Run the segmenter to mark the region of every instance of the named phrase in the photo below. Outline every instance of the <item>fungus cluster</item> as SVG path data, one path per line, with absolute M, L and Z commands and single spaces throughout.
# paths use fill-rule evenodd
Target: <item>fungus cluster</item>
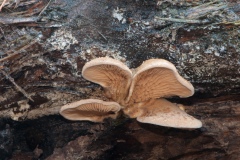
M 177 104 L 172 103 L 165 99 L 172 96 L 187 97 L 194 95 L 194 89 L 192 84 L 179 75 L 174 65 L 168 61 L 161 59 L 151 59 L 146 61 L 141 65 L 138 68 L 130 70 L 126 65 L 119 61 L 108 57 L 95 59 L 85 64 L 82 70 L 82 74 L 85 79 L 100 85 L 104 88 L 106 97 L 113 101 L 109 102 L 96 99 L 88 99 L 82 100 L 65 105 L 60 109 L 60 114 L 67 119 L 72 120 L 86 120 L 94 122 L 101 122 L 106 118 L 116 118 L 120 110 L 124 110 L 122 111 L 131 118 L 136 118 L 138 122 L 178 128 L 200 128 L 202 125 L 201 121 L 196 119 L 179 108 Z

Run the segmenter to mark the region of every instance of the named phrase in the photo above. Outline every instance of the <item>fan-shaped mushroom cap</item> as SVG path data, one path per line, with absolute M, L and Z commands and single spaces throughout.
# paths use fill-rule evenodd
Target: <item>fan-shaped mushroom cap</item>
M 178 128 L 198 128 L 202 127 L 202 122 L 189 115 L 178 107 L 177 106 L 177 105 L 170 102 L 164 99 L 159 99 L 149 106 L 145 106 L 143 109 L 143 114 L 137 118 L 138 121 L 143 123 L 147 123 L 164 126 Z
M 129 94 L 127 100 L 131 103 L 142 102 L 147 100 L 151 98 L 169 97 L 173 96 L 188 97 L 194 94 L 194 89 L 191 83 L 186 80 L 179 75 L 174 65 L 168 61 L 167 61 L 163 59 L 151 59 L 146 61 L 140 66 L 136 69 L 136 73 L 133 77 L 132 83 L 130 87 Z
M 121 103 L 126 97 L 127 96 L 129 87 L 131 82 L 132 74 L 131 70 L 125 65 L 121 62 L 111 58 L 105 57 L 103 58 L 98 58 L 91 61 L 85 64 L 83 68 L 82 73 L 83 77 L 88 80 L 101 85 L 105 89 L 106 93 L 106 96 L 119 103 Z
M 114 118 L 118 117 L 117 116 L 117 112 L 121 109 L 121 107 L 118 103 L 114 102 L 106 102 L 101 100 L 93 99 L 85 99 L 87 100 L 82 100 L 65 105 L 61 107 L 60 114 L 65 118 L 71 120 L 86 120 L 94 122 L 102 122 L 103 120 L 104 119 L 109 117 Z

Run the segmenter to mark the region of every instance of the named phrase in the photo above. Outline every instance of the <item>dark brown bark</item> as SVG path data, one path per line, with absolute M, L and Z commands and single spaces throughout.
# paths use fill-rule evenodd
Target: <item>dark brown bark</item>
M 38 158 L 43 159 L 102 159 L 240 159 L 240 133 L 239 128 L 240 114 L 240 42 L 239 37 L 240 5 L 239 1 L 217 1 L 211 2 L 175 0 L 157 1 L 136 1 L 132 0 L 106 1 L 85 0 L 75 1 L 56 0 L 48 5 L 47 1 L 40 1 L 33 4 L 19 4 L 16 9 L 6 6 L 1 10 L 0 17 L 13 16 L 17 19 L 25 19 L 18 13 L 23 13 L 31 19 L 30 15 L 39 17 L 28 23 L 13 23 L 9 21 L 8 25 L 0 24 L 0 119 L 0 130 L 1 134 L 0 141 L 3 146 L 0 150 L 0 157 L 16 159 Z M 152 58 L 164 58 L 174 63 L 182 76 L 190 81 L 195 86 L 195 96 L 185 99 L 172 98 L 172 101 L 186 105 L 186 112 L 202 120 L 203 128 L 195 130 L 180 130 L 138 123 L 123 116 L 114 121 L 108 120 L 103 124 L 96 124 L 88 122 L 69 122 L 58 115 L 59 108 L 66 103 L 87 98 L 94 98 L 105 99 L 102 89 L 97 85 L 84 80 L 81 75 L 81 69 L 86 62 L 97 57 L 110 56 L 125 63 L 131 68 L 136 68 L 145 60 Z M 11 8 L 13 13 L 8 12 Z M 43 12 L 40 11 L 46 6 Z

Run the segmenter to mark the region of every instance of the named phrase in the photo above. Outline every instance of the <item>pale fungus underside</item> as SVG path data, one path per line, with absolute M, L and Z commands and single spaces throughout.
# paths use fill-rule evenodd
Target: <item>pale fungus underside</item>
M 125 98 L 125 97 L 128 93 L 128 89 L 130 85 L 131 81 L 132 74 L 130 69 L 118 60 L 107 58 L 97 58 L 85 64 L 82 71 L 82 74 L 84 78 L 100 85 L 105 89 L 105 93 L 107 97 L 117 102 L 119 102 Z
M 99 122 L 103 121 L 103 119 L 111 117 L 112 118 L 116 118 L 117 114 L 120 109 L 121 108 L 119 104 L 115 102 L 105 102 L 101 100 L 93 99 L 85 99 L 87 100 L 83 100 L 68 104 L 62 107 L 60 111 L 61 115 L 65 118 L 71 120 L 88 120 L 94 122 Z
M 179 75 L 174 65 L 168 61 L 161 59 L 151 59 L 146 61 L 132 72 L 126 65 L 117 60 L 106 57 L 95 59 L 85 64 L 82 71 L 82 74 L 84 78 L 100 85 L 104 88 L 106 97 L 115 102 L 107 102 L 95 99 L 80 100 L 80 101 L 71 103 L 62 107 L 60 111 L 60 114 L 67 119 L 72 120 L 87 120 L 95 122 L 101 122 L 106 118 L 116 118 L 118 111 L 123 110 L 123 112 L 131 118 L 136 118 L 139 122 L 178 128 L 199 128 L 202 126 L 202 122 L 189 115 L 175 104 L 174 104 L 162 98 L 175 96 L 184 97 L 188 97 L 194 94 L 194 89 L 191 83 L 186 80 Z
M 170 102 L 165 99 L 158 99 L 154 101 L 153 104 L 149 105 L 149 107 L 145 106 L 146 108 L 142 115 L 138 117 L 137 118 L 138 121 L 144 123 L 149 123 L 164 126 L 170 126 L 176 128 L 199 128 L 202 126 L 201 121 L 197 120 L 196 119 L 179 108 L 177 105 Z

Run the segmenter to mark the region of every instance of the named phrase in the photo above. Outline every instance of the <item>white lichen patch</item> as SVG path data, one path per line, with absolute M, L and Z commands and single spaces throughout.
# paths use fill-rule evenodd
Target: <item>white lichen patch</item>
M 116 59 L 126 64 L 127 66 L 128 64 L 128 63 L 125 56 L 121 54 L 121 52 L 115 50 L 107 49 L 103 49 L 103 50 L 97 47 L 93 46 L 93 47 L 82 51 L 81 54 L 81 58 L 86 61 L 90 61 L 90 60 L 101 57 L 108 57 Z
M 10 117 L 12 120 L 19 121 L 19 118 L 24 117 L 26 117 L 27 114 L 25 113 L 26 114 L 22 113 L 14 113 L 13 109 L 14 110 L 13 108 L 10 112 Z
M 64 53 L 63 56 L 65 59 L 66 60 L 61 63 L 63 64 L 67 63 L 70 64 L 76 71 L 77 67 L 77 64 L 75 60 L 76 57 L 68 54 L 66 53 Z
M 126 23 L 126 18 L 124 18 L 124 9 L 122 9 L 116 8 L 118 9 L 114 9 L 112 13 L 113 18 L 115 18 L 120 22 L 123 24 Z
M 20 107 L 15 107 L 10 109 L 9 114 L 9 115 L 12 120 L 19 121 L 20 118 L 23 119 L 27 117 L 28 111 L 30 109 L 30 105 L 28 104 L 28 100 L 22 100 L 17 102 L 19 106 Z
M 217 57 L 224 57 L 224 54 L 220 54 L 223 53 L 226 51 L 226 46 L 222 45 L 223 46 L 211 45 L 211 46 L 207 46 L 209 47 L 203 52 L 206 54 L 213 54 Z
M 8 99 L 2 96 L 0 96 L 0 101 L 4 101 Z
M 20 106 L 19 111 L 27 111 L 30 107 L 29 103 L 28 105 L 28 100 L 21 100 L 23 101 L 18 101 L 18 105 Z
M 173 5 L 179 4 L 178 3 L 182 5 L 185 4 L 186 3 L 186 1 L 178 0 L 158 0 L 157 2 L 157 6 L 161 6 L 162 4 L 167 2 L 172 4 Z M 185 3 L 184 3 L 184 2 L 185 2 Z
M 77 39 L 73 36 L 71 32 L 65 29 L 61 29 L 63 28 L 60 29 L 55 31 L 52 36 L 48 39 L 47 38 L 47 43 L 50 45 L 47 45 L 49 50 L 51 51 L 54 50 L 65 50 L 69 49 L 72 44 L 76 44 L 78 43 Z

